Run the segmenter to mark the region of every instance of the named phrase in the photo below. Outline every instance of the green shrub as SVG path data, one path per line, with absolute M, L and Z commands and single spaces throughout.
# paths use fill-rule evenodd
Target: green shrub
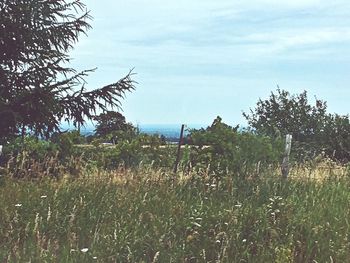
M 272 139 L 266 136 L 257 135 L 249 131 L 238 131 L 238 127 L 232 127 L 222 122 L 221 118 L 217 117 L 211 126 L 206 129 L 195 130 L 191 131 L 190 137 L 193 144 L 189 159 L 191 166 L 204 169 L 209 168 L 209 171 L 215 172 L 228 170 L 240 175 L 245 176 L 252 175 L 261 171 L 271 165 L 276 165 L 280 160 L 283 147 L 283 142 L 280 138 Z
M 17 156 L 23 152 L 25 152 L 31 158 L 37 160 L 42 160 L 46 157 L 55 155 L 59 148 L 57 145 L 49 141 L 44 140 L 40 140 L 35 137 L 29 136 L 23 137 L 23 139 L 19 137 L 10 142 L 4 146 L 4 155 L 8 158 L 11 156 Z
M 164 146 L 161 138 L 156 135 L 139 134 L 135 138 L 131 139 L 118 140 L 117 144 L 111 144 L 105 145 L 103 139 L 95 139 L 93 143 L 94 147 L 83 147 L 77 150 L 89 164 L 93 163 L 99 168 L 110 170 L 112 170 L 122 166 L 127 168 L 136 167 L 141 164 L 146 165 L 150 165 L 156 168 L 169 168 L 174 164 L 175 158 L 175 148 L 170 146 Z

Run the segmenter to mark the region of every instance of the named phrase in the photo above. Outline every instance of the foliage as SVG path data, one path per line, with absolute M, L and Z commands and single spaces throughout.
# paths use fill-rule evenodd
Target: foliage
M 171 168 L 175 160 L 175 148 L 170 145 L 165 146 L 160 138 L 155 135 L 140 134 L 132 138 L 120 140 L 114 145 L 103 145 L 101 140 L 97 140 L 94 147 L 84 147 L 80 148 L 81 153 L 86 161 L 92 163 L 100 169 L 114 170 L 121 166 L 126 168 L 137 167 L 142 164 L 147 166 L 150 165 L 156 168 L 163 168 L 167 169 Z
M 137 130 L 131 123 L 127 123 L 125 118 L 120 112 L 110 111 L 106 112 L 94 117 L 94 119 L 97 123 L 95 131 L 95 135 L 98 137 L 102 137 L 107 138 L 112 142 L 116 142 L 119 140 L 130 140 L 137 135 Z
M 17 138 L 13 140 L 9 143 L 5 145 L 4 150 L 4 154 L 7 158 L 21 156 L 22 151 L 33 160 L 42 160 L 49 156 L 54 156 L 59 149 L 57 145 L 49 141 L 39 140 L 35 137 L 31 136 L 26 136 L 23 141 L 22 138 Z
M 75 149 L 74 145 L 86 143 L 86 138 L 81 135 L 80 135 L 79 131 L 67 131 L 65 132 L 59 133 L 55 133 L 51 136 L 50 141 L 56 144 L 59 150 L 59 154 L 61 158 L 68 158 L 75 154 L 74 148 Z
M 86 163 L 82 158 L 81 153 L 77 149 L 74 143 L 82 142 L 83 137 L 76 131 L 59 134 L 55 134 L 52 140 L 41 140 L 33 136 L 26 136 L 23 138 L 16 138 L 4 146 L 4 155 L 0 164 L 2 166 L 6 167 L 7 173 L 16 178 L 24 178 L 54 177 L 56 178 L 64 176 L 65 174 L 78 175 L 85 169 Z
M 307 92 L 305 91 L 297 95 L 292 95 L 286 91 L 278 89 L 277 94 L 271 93 L 270 97 L 265 100 L 259 99 L 255 109 L 250 111 L 250 114 L 245 113 L 243 114 L 248 121 L 249 125 L 259 134 L 264 134 L 273 137 L 279 137 L 292 133 L 293 139 L 292 155 L 299 161 L 307 160 L 316 156 L 325 154 L 329 157 L 334 158 L 337 160 L 346 162 L 350 160 L 350 144 L 349 146 L 350 131 L 349 116 L 342 116 L 335 114 L 326 114 L 327 107 L 326 102 L 316 99 L 315 105 L 310 105 L 307 96 Z
M 270 97 L 265 100 L 259 99 L 255 109 L 250 111 L 250 115 L 246 113 L 243 114 L 248 121 L 248 124 L 260 134 L 265 134 L 271 136 L 277 136 L 291 134 L 296 141 L 303 142 L 308 142 L 312 140 L 313 136 L 317 135 L 324 126 L 324 119 L 326 115 L 326 111 L 327 107 L 325 102 L 316 99 L 316 104 L 313 106 L 309 104 L 306 91 L 303 92 L 297 95 L 291 95 L 288 91 L 277 89 L 277 94 L 271 93 Z
M 221 118 L 217 117 L 211 126 L 206 129 L 195 130 L 191 131 L 190 135 L 193 146 L 189 159 L 191 166 L 204 168 L 209 166 L 212 171 L 216 171 L 221 170 L 225 172 L 227 170 L 231 171 L 238 175 L 246 176 L 253 175 L 260 172 L 258 170 L 268 166 L 277 164 L 280 160 L 282 150 L 282 142 L 278 139 L 273 140 L 267 136 L 257 135 L 247 131 L 238 131 L 238 127 L 232 127 L 222 122 Z
M 51 163 L 50 158 L 54 158 L 58 166 L 62 165 L 63 170 L 69 170 L 71 160 L 79 160 L 80 163 L 72 166 L 87 166 L 91 168 L 105 170 L 113 170 L 121 167 L 130 168 L 134 168 L 140 165 L 151 166 L 157 168 L 171 169 L 175 160 L 175 154 L 176 148 L 171 145 L 164 145 L 162 138 L 156 135 L 138 134 L 130 133 L 130 131 L 120 132 L 119 140 L 114 144 L 105 144 L 105 138 L 94 140 L 92 145 L 86 144 L 86 138 L 80 135 L 79 131 L 68 131 L 66 132 L 53 134 L 50 140 L 41 140 L 32 136 L 25 136 L 23 142 L 21 138 L 17 138 L 5 145 L 4 152 L 0 165 L 5 166 L 8 161 L 12 158 L 11 165 L 11 170 L 17 170 L 16 166 L 21 166 L 21 169 L 35 169 L 30 168 L 32 164 L 38 164 L 46 167 L 46 163 Z M 21 165 L 23 161 L 27 165 Z
M 75 125 L 83 124 L 86 119 L 92 119 L 97 108 L 104 110 L 109 106 L 120 107 L 120 100 L 126 91 L 134 90 L 134 84 L 130 74 L 115 83 L 90 91 L 86 91 L 84 78 L 93 70 L 78 72 L 73 68 L 67 66 L 70 60 L 68 53 L 78 40 L 81 34 L 85 34 L 90 27 L 88 21 L 92 18 L 81 1 L 73 0 L 66 1 L 62 0 L 45 1 L 33 0 L 3 0 L 0 5 L 0 121 L 0 138 L 4 140 L 19 133 L 25 134 L 27 129 L 37 135 L 48 136 L 53 132 L 59 130 L 60 120 L 70 120 Z
M 350 122 L 349 115 L 343 116 L 336 114 L 330 114 L 326 117 L 326 121 L 325 123 L 323 140 L 318 142 L 323 144 L 324 150 L 326 155 L 341 161 L 345 163 L 350 161 Z

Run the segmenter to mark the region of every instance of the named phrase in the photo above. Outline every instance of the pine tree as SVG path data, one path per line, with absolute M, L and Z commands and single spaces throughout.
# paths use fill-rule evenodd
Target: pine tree
M 73 68 L 69 66 L 70 58 L 68 54 L 78 40 L 81 34 L 85 34 L 90 27 L 91 16 L 85 5 L 79 0 L 2 0 L 0 4 L 0 141 L 15 135 L 31 132 L 38 136 L 48 136 L 59 129 L 61 121 L 66 120 L 71 121 L 75 126 L 82 125 L 87 120 L 93 118 L 98 108 L 105 112 L 110 107 L 120 107 L 120 101 L 124 96 L 125 92 L 132 91 L 135 87 L 131 71 L 127 76 L 112 84 L 90 91 L 86 91 L 84 78 L 95 69 L 78 72 Z

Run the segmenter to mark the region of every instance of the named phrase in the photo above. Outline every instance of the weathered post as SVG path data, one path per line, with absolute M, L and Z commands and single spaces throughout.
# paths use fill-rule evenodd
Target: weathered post
M 182 123 L 181 129 L 180 136 L 178 144 L 176 159 L 174 166 L 173 172 L 176 173 L 177 173 L 178 166 L 180 159 L 181 150 L 181 146 L 183 142 L 183 137 L 184 129 L 185 125 L 183 124 Z
M 281 167 L 282 173 L 282 178 L 287 179 L 287 178 L 289 174 L 289 157 L 291 149 L 292 137 L 292 135 L 291 134 L 287 134 L 286 137 L 286 142 L 284 155 Z
M 2 166 L 1 168 L 2 162 L 2 155 L 3 145 L 0 145 L 0 177 L 2 177 L 1 170 L 2 172 Z

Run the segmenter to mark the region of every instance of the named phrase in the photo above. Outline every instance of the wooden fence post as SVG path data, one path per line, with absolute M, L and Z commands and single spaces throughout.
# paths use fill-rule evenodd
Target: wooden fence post
M 2 156 L 3 154 L 3 145 L 0 145 L 0 178 L 2 176 L 1 172 L 2 168 L 2 164 L 3 160 Z
M 287 178 L 289 174 L 289 157 L 291 149 L 292 137 L 291 133 L 286 135 L 286 139 L 285 150 L 284 155 L 281 167 L 282 173 L 282 178 L 287 179 Z
M 176 173 L 177 173 L 178 165 L 180 160 L 181 146 L 183 142 L 183 137 L 184 129 L 185 125 L 183 124 L 182 123 L 181 129 L 180 136 L 178 144 L 177 154 L 176 159 L 174 166 L 173 172 Z

